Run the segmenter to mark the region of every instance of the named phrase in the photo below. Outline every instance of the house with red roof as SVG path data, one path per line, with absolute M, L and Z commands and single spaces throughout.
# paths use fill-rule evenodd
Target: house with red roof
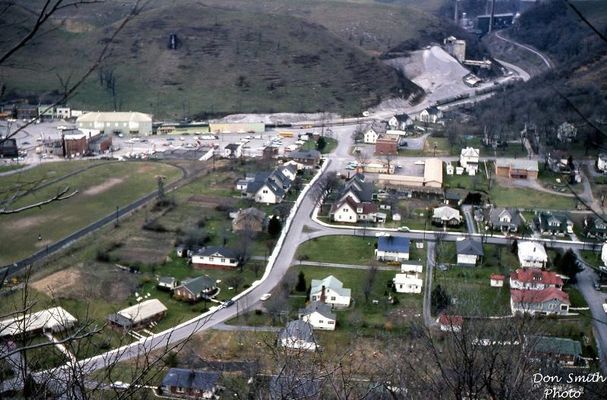
M 490 277 L 490 286 L 493 287 L 503 287 L 505 276 L 501 274 L 491 274 Z
M 511 310 L 513 315 L 519 314 L 542 315 L 567 315 L 569 310 L 570 302 L 568 294 L 560 289 L 553 287 L 549 287 L 541 290 L 517 289 L 511 289 Z
M 452 332 L 456 333 L 461 331 L 463 324 L 463 317 L 458 315 L 450 315 L 443 313 L 438 316 L 437 322 L 441 331 L 448 332 Z
M 520 268 L 510 274 L 510 287 L 514 289 L 541 290 L 552 287 L 553 288 L 561 289 L 563 286 L 563 281 L 560 276 L 553 272 L 531 268 Z

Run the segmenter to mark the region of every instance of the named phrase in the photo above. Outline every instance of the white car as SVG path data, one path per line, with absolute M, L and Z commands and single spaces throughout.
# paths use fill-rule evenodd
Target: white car
M 129 385 L 131 384 L 120 381 L 116 381 L 111 384 L 110 387 L 116 389 L 127 389 L 131 386 Z
M 410 231 L 409 227 L 405 226 L 400 226 L 402 227 L 398 227 L 397 230 L 401 232 L 408 232 Z
M 265 301 L 269 299 L 271 297 L 271 293 L 267 293 L 263 294 L 260 298 L 261 301 Z
M 376 237 L 387 237 L 391 235 L 387 232 L 380 232 L 375 234 Z

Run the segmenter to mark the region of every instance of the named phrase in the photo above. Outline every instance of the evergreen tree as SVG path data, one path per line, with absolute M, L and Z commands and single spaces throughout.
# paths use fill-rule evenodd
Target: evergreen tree
M 326 147 L 327 143 L 326 139 L 325 138 L 321 136 L 318 140 L 317 143 L 317 150 L 322 152 L 325 147 Z
M 305 292 L 307 289 L 305 277 L 305 275 L 303 271 L 300 271 L 298 275 L 298 280 L 295 289 L 298 292 Z
M 277 216 L 273 216 L 270 220 L 268 224 L 268 232 L 270 236 L 274 238 L 279 236 L 282 229 L 282 224 L 280 220 Z

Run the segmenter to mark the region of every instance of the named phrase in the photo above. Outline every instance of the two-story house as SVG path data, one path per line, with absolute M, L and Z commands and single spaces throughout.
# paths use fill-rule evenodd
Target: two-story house
M 568 294 L 559 289 L 552 287 L 539 290 L 511 289 L 511 310 L 513 315 L 521 314 L 540 315 L 567 315 L 569 310 L 570 302 Z
M 547 212 L 540 212 L 537 217 L 536 220 L 537 225 L 542 235 L 563 236 L 573 233 L 573 223 L 566 214 Z
M 470 175 L 476 175 L 479 168 L 479 163 L 480 149 L 476 149 L 471 147 L 466 147 L 461 150 L 460 157 L 460 164 L 466 171 Z
M 489 227 L 494 231 L 500 231 L 505 233 L 510 232 L 512 233 L 517 232 L 521 223 L 521 219 L 518 210 L 512 208 L 494 207 L 489 210 Z
M 519 262 L 522 267 L 538 268 L 543 268 L 546 266 L 548 259 L 546 251 L 544 247 L 541 243 L 534 241 L 517 241 L 517 254 Z
M 388 120 L 388 124 L 391 129 L 396 130 L 405 131 L 408 127 L 413 125 L 414 123 L 413 119 L 405 113 L 397 114 L 393 116 Z
M 536 290 L 541 290 L 552 287 L 560 290 L 563 286 L 563 281 L 561 277 L 555 273 L 535 268 L 520 268 L 510 274 L 510 287 L 513 289 Z
M 587 216 L 584 220 L 584 235 L 590 238 L 595 238 L 603 240 L 607 239 L 607 223 L 603 219 L 596 216 Z
M 351 301 L 351 289 L 343 287 L 343 283 L 333 276 L 331 275 L 321 280 L 315 279 L 311 280 L 310 301 L 315 302 L 319 302 L 328 304 L 336 308 L 345 308 L 349 306 Z

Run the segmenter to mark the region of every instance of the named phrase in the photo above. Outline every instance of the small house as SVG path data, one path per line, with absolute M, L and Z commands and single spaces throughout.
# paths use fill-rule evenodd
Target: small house
M 293 151 L 288 154 L 288 158 L 296 162 L 301 165 L 305 169 L 310 169 L 314 168 L 319 164 L 321 157 L 321 153 L 316 150 L 301 150 L 299 151 Z
M 464 321 L 462 316 L 456 315 L 450 315 L 443 313 L 437 318 L 437 322 L 440 330 L 444 332 L 451 332 L 455 333 L 460 332 L 463 326 Z
M 540 212 L 536 221 L 542 235 L 563 236 L 573 233 L 573 222 L 564 213 Z
M 410 242 L 409 238 L 394 236 L 380 236 L 378 239 L 377 247 L 375 251 L 376 259 L 380 261 L 405 261 L 409 260 Z
M 517 255 L 520 263 L 522 267 L 540 268 L 544 268 L 547 264 L 548 258 L 546 251 L 544 247 L 541 243 L 533 241 L 517 241 Z
M 58 333 L 63 332 L 71 328 L 78 322 L 76 318 L 63 308 L 58 306 L 32 313 L 30 312 L 25 312 L 18 313 L 13 317 L 0 321 L 0 338 L 9 337 L 17 337 L 25 335 L 33 335 L 42 334 L 46 332 Z
M 458 265 L 471 266 L 475 266 L 482 258 L 484 254 L 482 242 L 478 240 L 470 238 L 465 238 L 456 242 L 457 262 Z
M 115 314 L 111 314 L 108 318 L 111 327 L 118 328 L 127 331 L 139 329 L 148 327 L 151 324 L 162 319 L 166 315 L 167 307 L 157 299 L 151 299 L 139 303 L 119 311 Z
M 476 175 L 479 167 L 479 161 L 480 149 L 476 149 L 471 147 L 466 147 L 461 150 L 460 157 L 460 164 L 466 171 L 470 175 Z
M 220 373 L 216 372 L 177 368 L 170 368 L 164 377 L 160 386 L 160 393 L 162 397 L 190 399 L 214 399 L 220 388 L 218 384 L 220 377 Z
M 178 281 L 173 277 L 159 277 L 158 279 L 157 288 L 160 290 L 169 291 L 173 291 L 178 285 Z
M 397 114 L 393 116 L 388 120 L 388 124 L 391 129 L 405 131 L 408 127 L 413 125 L 414 123 L 413 119 L 405 113 Z
M 433 209 L 432 223 L 439 226 L 459 226 L 462 222 L 462 217 L 459 210 L 453 208 L 448 206 L 443 206 Z
M 229 269 L 237 267 L 239 264 L 238 254 L 236 250 L 223 247 L 207 247 L 202 250 L 200 250 L 193 255 L 191 261 L 193 268 L 198 269 Z
M 490 277 L 490 286 L 493 287 L 503 287 L 505 277 L 501 274 L 491 274 Z
M 607 222 L 602 218 L 595 216 L 588 216 L 584 218 L 584 233 L 586 237 L 599 239 L 603 240 L 607 239 Z
M 279 344 L 284 347 L 291 349 L 315 351 L 317 346 L 313 333 L 312 327 L 309 323 L 302 320 L 294 320 L 287 323 L 286 327 L 281 330 L 278 337 Z
M 223 156 L 224 158 L 228 158 L 232 159 L 239 158 L 242 156 L 242 144 L 230 143 L 224 147 Z
M 386 133 L 387 129 L 386 125 L 383 123 L 378 121 L 374 121 L 364 129 L 363 138 L 364 143 L 375 144 L 378 138 L 382 135 Z
M 521 219 L 518 210 L 511 208 L 495 207 L 490 209 L 489 214 L 489 226 L 492 230 L 506 233 L 509 232 L 517 232 L 521 223 Z
M 266 216 L 264 212 L 256 208 L 253 207 L 242 210 L 239 210 L 232 221 L 232 230 L 235 232 L 245 232 L 258 233 L 264 231 L 265 226 Z
M 568 294 L 560 289 L 554 287 L 550 287 L 545 289 L 539 290 L 511 289 L 511 310 L 513 315 L 521 314 L 540 315 L 567 315 L 569 310 L 570 303 Z
M 216 286 L 215 281 L 208 276 L 201 276 L 187 279 L 181 282 L 182 283 L 173 290 L 173 297 L 180 301 L 197 302 L 204 298 L 209 299 L 213 297 L 217 294 L 218 290 Z
M 336 315 L 332 312 L 332 308 L 329 304 L 311 301 L 308 306 L 299 310 L 299 319 L 310 324 L 313 329 L 326 330 L 335 330 L 336 324 Z
M 418 273 L 400 273 L 395 275 L 393 279 L 393 286 L 395 291 L 399 293 L 421 293 L 423 284 L 423 281 Z
M 443 113 L 437 107 L 433 106 L 432 106 L 421 111 L 418 115 L 418 119 L 423 122 L 427 123 L 431 123 L 435 124 L 436 123 L 443 117 Z
M 331 275 L 321 280 L 315 279 L 311 280 L 310 300 L 313 302 L 319 302 L 328 304 L 336 308 L 345 308 L 349 306 L 351 301 L 351 289 L 347 288 L 343 288 L 343 283 L 333 276 Z

